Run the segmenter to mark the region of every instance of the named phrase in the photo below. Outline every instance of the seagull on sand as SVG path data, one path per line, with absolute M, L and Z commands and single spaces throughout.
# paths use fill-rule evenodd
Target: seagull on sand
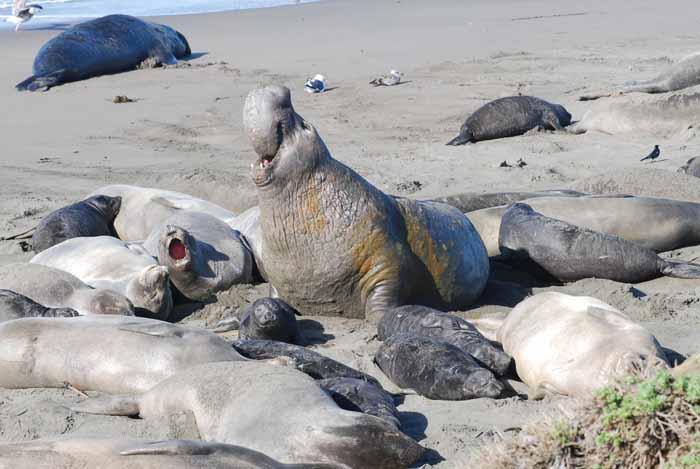
M 375 87 L 380 86 L 393 86 L 399 84 L 401 80 L 402 73 L 392 69 L 388 74 L 376 78 L 369 82 L 371 84 L 375 86 Z
M 6 18 L 4 21 L 16 24 L 15 32 L 19 31 L 21 24 L 22 24 L 28 21 L 37 13 L 41 10 L 43 10 L 43 6 L 36 4 L 27 4 L 27 0 L 14 0 L 12 11 L 12 16 Z
M 650 160 L 652 161 L 659 157 L 660 155 L 660 150 L 658 145 L 655 145 L 653 151 L 647 156 L 641 159 L 640 161 Z
M 308 79 L 305 84 L 304 87 L 305 90 L 310 93 L 318 93 L 323 92 L 326 88 L 326 80 L 324 76 L 320 74 L 316 74 L 312 79 Z

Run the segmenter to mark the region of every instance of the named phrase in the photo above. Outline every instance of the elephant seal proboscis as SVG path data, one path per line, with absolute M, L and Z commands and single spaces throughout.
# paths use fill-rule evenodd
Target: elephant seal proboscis
M 665 275 L 679 278 L 700 279 L 700 265 L 662 259 L 654 251 L 616 236 L 598 232 L 576 226 L 557 219 L 546 217 L 521 202 L 511 206 L 504 214 L 501 224 L 499 238 L 499 247 L 504 258 L 516 260 L 519 258 L 532 261 L 559 281 L 574 281 L 586 278 L 599 278 L 628 283 L 638 283 Z
M 507 205 L 524 200 L 542 197 L 579 197 L 587 194 L 570 190 L 546 190 L 535 192 L 510 192 L 480 193 L 470 192 L 434 198 L 430 201 L 445 203 L 454 207 L 465 213 L 488 208 Z
M 678 172 L 686 174 L 692 176 L 696 177 L 700 177 L 700 158 L 694 157 L 687 161 L 684 165 L 679 168 Z
M 84 238 L 75 238 L 67 240 L 36 255 L 29 262 L 59 269 L 74 275 L 87 284 L 96 288 L 110 289 L 126 296 L 143 315 L 159 319 L 167 319 L 172 309 L 173 303 L 168 270 L 166 266 L 160 266 L 154 258 L 129 248 L 126 243 L 116 238 L 105 236 Z
M 102 414 L 139 416 L 143 418 L 155 417 L 176 412 L 193 412 L 202 440 L 237 444 L 266 454 L 285 463 L 313 461 L 342 464 L 355 468 L 403 468 L 415 462 L 423 453 L 423 448 L 392 425 L 377 417 L 340 409 L 326 392 L 311 378 L 292 368 L 256 362 L 224 362 L 196 366 L 166 380 L 141 395 L 107 396 L 87 400 L 72 409 L 76 411 Z
M 301 340 L 299 328 L 295 317 L 299 313 L 282 300 L 275 298 L 261 298 L 246 307 L 241 315 L 239 333 L 239 337 L 244 340 L 249 339 L 254 340 L 259 339 L 285 342 L 293 344 Z
M 433 400 L 464 400 L 484 397 L 495 398 L 501 395 L 505 387 L 494 375 L 491 371 L 481 366 L 473 357 L 454 346 L 439 339 L 407 333 L 399 333 L 386 338 L 375 355 L 375 362 L 388 378 L 399 387 L 413 390 L 420 395 Z
M 641 326 L 631 321 L 621 312 L 601 301 L 591 297 L 577 297 L 555 292 L 544 292 L 528 298 L 520 303 L 503 319 L 475 319 L 474 324 L 488 337 L 502 343 L 504 350 L 514 358 L 518 375 L 531 388 L 553 393 L 577 396 L 586 396 L 633 371 L 636 366 L 650 361 L 662 363 L 667 359 L 655 338 Z
M 227 290 L 236 284 L 251 283 L 253 279 L 253 261 L 251 252 L 238 232 L 218 218 L 203 212 L 184 211 L 167 218 L 161 226 L 155 229 L 143 245 L 146 251 L 162 265 L 167 267 L 172 283 L 186 298 L 196 301 L 204 301 L 210 298 L 217 292 Z
M 177 59 L 191 55 L 190 45 L 182 34 L 167 26 L 153 23 L 148 23 L 135 17 L 124 15 L 110 15 L 75 25 L 48 41 L 38 52 L 33 65 L 33 75 L 16 86 L 19 91 L 33 91 L 50 88 L 65 83 L 107 74 L 112 74 L 135 69 L 148 59 L 153 65 L 175 64 Z
M 480 141 L 510 137 L 521 135 L 531 130 L 539 128 L 550 130 L 562 130 L 571 123 L 571 114 L 561 105 L 553 104 L 539 98 L 528 96 L 512 96 L 494 100 L 477 109 L 463 124 L 457 137 L 451 140 L 447 145 L 461 145 Z
M 38 253 L 68 239 L 79 237 L 104 236 L 112 236 L 116 235 L 113 225 L 114 220 L 118 213 L 121 205 L 121 198 L 97 195 L 54 211 L 42 219 L 32 236 L 32 248 Z
M 395 334 L 406 333 L 422 336 L 432 337 L 448 343 L 468 354 L 497 375 L 502 376 L 508 372 L 512 364 L 511 358 L 479 333 L 477 329 L 467 321 L 459 317 L 422 306 L 408 305 L 391 309 L 386 312 L 378 325 L 378 339 L 383 341 Z
M 48 308 L 39 304 L 25 296 L 9 290 L 0 289 L 0 322 L 27 317 L 74 317 L 80 314 L 71 308 Z
M 79 389 L 113 393 L 144 392 L 170 376 L 197 364 L 220 361 L 246 360 L 223 339 L 208 331 L 183 327 L 151 319 L 104 316 L 71 318 L 29 318 L 0 323 L 0 388 L 58 388 L 67 382 Z
M 386 195 L 352 170 L 333 158 L 316 130 L 293 110 L 289 88 L 280 86 L 270 86 L 249 92 L 244 108 L 244 126 L 259 159 L 252 166 L 253 178 L 257 187 L 263 243 L 262 258 L 268 277 L 282 299 L 304 314 L 340 315 L 348 317 L 380 317 L 385 309 L 403 304 L 424 304 L 442 309 L 467 307 L 479 297 L 485 287 L 489 271 L 488 259 L 483 243 L 469 221 L 456 209 L 444 204 L 415 201 Z
M 401 428 L 399 413 L 396 407 L 392 396 L 387 392 L 381 388 L 366 381 L 353 378 L 330 378 L 317 381 L 319 385 L 330 394 L 336 403 L 343 409 L 361 412 L 381 418 L 395 426 L 398 430 Z
M 37 264 L 18 263 L 0 266 L 0 288 L 10 290 L 46 307 L 53 308 L 69 308 L 75 310 L 81 315 L 116 315 L 133 316 L 135 312 L 132 304 L 125 296 L 108 289 L 96 289 L 86 284 L 73 275 L 61 270 Z

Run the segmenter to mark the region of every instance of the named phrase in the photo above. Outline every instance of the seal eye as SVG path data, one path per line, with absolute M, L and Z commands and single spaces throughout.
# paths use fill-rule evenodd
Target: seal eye
M 169 255 L 175 260 L 180 260 L 186 257 L 186 248 L 183 243 L 179 240 L 173 239 L 170 244 L 168 249 L 169 251 Z

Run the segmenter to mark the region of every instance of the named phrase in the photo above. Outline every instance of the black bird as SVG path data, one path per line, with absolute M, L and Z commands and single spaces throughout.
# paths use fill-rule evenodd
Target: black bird
M 655 145 L 653 151 L 647 156 L 641 159 L 640 161 L 650 160 L 654 160 L 660 156 L 660 150 L 658 145 Z

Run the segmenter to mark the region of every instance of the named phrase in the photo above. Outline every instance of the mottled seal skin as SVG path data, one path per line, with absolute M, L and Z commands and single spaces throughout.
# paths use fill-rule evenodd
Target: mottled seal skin
M 35 302 L 29 298 L 9 290 L 0 289 L 0 322 L 10 321 L 10 320 L 28 317 L 74 317 L 80 314 L 71 308 L 48 308 Z
M 435 338 L 453 345 L 474 358 L 477 362 L 486 367 L 499 376 L 505 375 L 511 367 L 512 359 L 488 340 L 472 325 L 462 318 L 422 306 L 410 305 L 395 308 L 387 311 L 378 325 L 378 340 L 384 340 L 396 334 L 405 333 Z
M 49 308 L 69 308 L 75 310 L 81 315 L 119 315 L 132 316 L 136 313 L 133 304 L 123 295 L 108 289 L 95 289 L 69 273 L 61 270 L 37 264 L 22 263 L 0 266 L 0 288 L 13 291 Z
M 62 438 L 42 439 L 28 442 L 0 444 L 0 468 L 71 469 L 78 467 L 92 467 L 104 469 L 148 469 L 159 468 L 182 469 L 342 469 L 346 466 L 326 464 L 303 464 L 285 465 L 259 452 L 239 446 L 210 442 L 190 440 L 172 440 L 160 441 L 108 439 L 84 437 L 66 437 Z
M 207 364 L 193 367 L 160 383 L 144 394 L 97 398 L 88 400 L 73 408 L 77 411 L 118 415 L 137 415 L 143 418 L 158 417 L 178 412 L 192 412 L 203 440 L 237 444 L 266 454 L 285 463 L 300 463 L 310 461 L 341 464 L 354 468 L 404 468 L 415 462 L 423 454 L 423 448 L 384 420 L 369 415 L 340 409 L 326 392 L 310 377 L 292 368 L 256 362 L 226 362 Z
M 167 26 L 143 21 L 137 18 L 125 15 L 109 15 L 73 26 L 47 42 L 38 52 L 33 65 L 33 75 L 16 86 L 18 91 L 34 91 L 105 74 L 112 74 L 135 69 L 140 64 L 148 59 L 154 65 L 175 64 L 178 58 L 189 56 L 191 52 L 188 42 L 182 34 Z
M 220 291 L 227 290 L 236 284 L 251 283 L 253 279 L 253 261 L 251 253 L 240 233 L 218 218 L 203 212 L 184 211 L 170 217 L 159 227 L 154 230 L 143 245 L 146 251 L 152 256 L 158 259 L 159 264 L 167 267 L 172 283 L 186 298 L 196 301 L 205 301 Z
M 61 388 L 66 381 L 79 389 L 113 393 L 144 392 L 163 380 L 185 369 L 198 364 L 220 361 L 246 360 L 223 339 L 205 330 L 182 327 L 160 321 L 142 318 L 110 316 L 71 318 L 28 318 L 0 323 L 0 388 Z
M 666 357 L 656 339 L 640 325 L 630 320 L 621 312 L 600 300 L 590 297 L 578 297 L 555 292 L 545 292 L 530 297 L 515 306 L 504 319 L 489 318 L 474 320 L 475 325 L 487 336 L 502 343 L 505 351 L 514 357 L 518 376 L 531 388 L 558 394 L 577 396 L 589 396 L 598 389 L 630 374 L 636 366 L 649 362 L 665 365 Z
M 667 260 L 660 258 L 654 251 L 618 237 L 586 229 L 555 219 L 546 217 L 536 212 L 529 205 L 518 203 L 511 206 L 503 215 L 499 237 L 500 250 L 504 258 L 516 261 L 520 258 L 532 261 L 559 281 L 574 281 L 586 278 L 599 278 L 628 283 L 638 283 L 665 275 L 673 277 L 693 279 L 700 278 L 700 265 Z
M 435 338 L 406 333 L 400 333 L 387 337 L 375 355 L 375 362 L 391 381 L 401 388 L 410 389 L 427 398 L 438 400 L 464 400 L 483 397 L 496 398 L 502 394 L 504 386 L 490 371 L 484 368 L 470 355 L 450 344 Z
M 690 175 L 696 177 L 700 177 L 700 158 L 694 157 L 687 161 L 685 165 L 681 166 L 678 171 L 678 172 Z
M 536 192 L 512 192 L 480 193 L 470 192 L 441 197 L 432 199 L 432 201 L 444 203 L 452 206 L 465 213 L 488 208 L 507 205 L 524 200 L 542 197 L 579 197 L 587 194 L 570 190 L 547 190 Z
M 316 379 L 325 379 L 347 377 L 361 380 L 382 388 L 379 382 L 374 378 L 368 375 L 304 347 L 271 340 L 239 340 L 232 343 L 233 347 L 242 355 L 248 358 L 259 360 L 264 359 L 272 359 L 285 356 L 292 359 L 297 369 Z
M 244 124 L 251 143 L 259 158 L 253 165 L 253 178 L 257 187 L 263 243 L 262 256 L 267 275 L 281 298 L 305 314 L 336 315 L 359 318 L 381 316 L 385 309 L 403 304 L 424 304 L 441 309 L 466 308 L 480 296 L 488 279 L 489 265 L 483 243 L 467 219 L 458 210 L 444 204 L 414 201 L 386 195 L 352 170 L 333 158 L 315 129 L 293 110 L 289 88 L 271 86 L 254 90 L 248 95 L 244 109 Z
M 299 313 L 282 300 L 275 298 L 261 298 L 246 307 L 241 315 L 239 338 L 246 340 L 253 340 L 257 339 L 279 341 L 294 344 L 300 341 L 300 333 L 295 316 Z
M 38 253 L 68 239 L 79 237 L 105 236 L 117 236 L 112 223 L 119 212 L 121 204 L 121 198 L 98 195 L 54 211 L 44 217 L 37 227 L 32 237 L 32 248 Z
M 401 426 L 399 413 L 395 405 L 393 397 L 387 392 L 381 388 L 366 381 L 353 378 L 330 378 L 317 381 L 319 385 L 329 393 L 338 406 L 346 410 L 361 412 L 378 417 L 392 424 L 399 430 Z
M 481 141 L 521 135 L 531 130 L 539 128 L 550 130 L 562 130 L 571 123 L 571 115 L 563 106 L 550 103 L 539 98 L 528 96 L 512 96 L 498 99 L 490 102 L 475 111 L 463 124 L 457 137 L 451 140 L 447 145 L 459 145 Z

